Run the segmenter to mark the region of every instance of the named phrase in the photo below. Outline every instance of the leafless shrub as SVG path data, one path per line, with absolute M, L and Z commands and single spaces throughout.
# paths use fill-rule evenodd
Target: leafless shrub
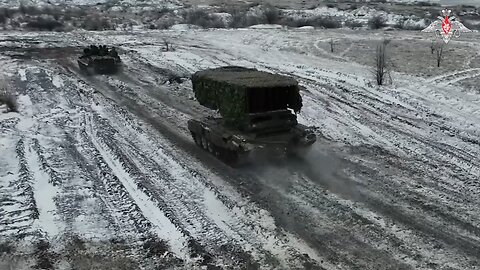
M 379 15 L 376 16 L 372 17 L 368 22 L 369 27 L 372 29 L 378 29 L 382 28 L 386 26 L 386 19 Z
M 51 6 L 45 6 L 41 12 L 42 14 L 51 15 L 55 20 L 59 20 L 63 15 L 64 13 L 58 6 L 54 6 L 50 7 Z
M 211 28 L 225 28 L 227 26 L 225 21 L 220 17 L 219 16 L 211 15 L 209 18 L 209 22 L 208 27 Z
M 200 26 L 206 28 L 208 24 L 208 22 L 207 18 L 209 15 L 205 10 L 194 8 L 195 9 L 191 9 L 185 10 L 184 17 L 186 23 Z
M 275 24 L 279 22 L 280 16 L 280 10 L 276 7 L 275 7 L 270 4 L 265 4 L 264 6 L 263 4 L 262 10 L 266 20 L 266 23 L 271 24 Z
M 404 30 L 417 31 L 421 30 L 425 28 L 426 27 L 420 24 L 410 23 L 405 19 L 401 19 L 403 20 L 398 20 L 396 24 L 394 26 L 395 28 Z M 427 21 L 428 23 L 428 20 Z
M 163 50 L 166 51 L 174 51 L 174 49 L 172 45 L 168 39 L 165 39 L 163 40 L 164 48 Z
M 435 54 L 434 54 L 436 59 L 437 65 L 437 67 L 440 67 L 444 57 L 444 50 L 445 44 L 441 41 L 437 41 L 435 45 Z
M 310 26 L 328 28 L 337 28 L 341 27 L 341 22 L 338 18 L 330 16 L 315 16 L 317 17 L 307 18 L 296 19 L 294 18 L 285 18 L 282 22 L 282 24 L 293 27 L 297 27 Z
M 168 29 L 172 26 L 175 25 L 176 21 L 174 17 L 168 14 L 163 16 L 154 22 L 150 23 L 149 29 Z
M 363 25 L 362 23 L 357 21 L 351 20 L 346 20 L 344 24 L 345 26 L 353 29 L 362 27 Z
M 374 72 L 377 85 L 384 85 L 385 82 L 387 77 L 390 77 L 390 72 L 388 60 L 388 56 L 387 46 L 390 42 L 390 40 L 384 39 L 377 46 L 376 52 L 375 55 L 375 63 Z
M 193 8 L 195 9 L 189 9 L 185 10 L 183 15 L 185 22 L 185 23 L 200 26 L 204 28 L 225 28 L 226 26 L 222 19 L 219 17 L 209 13 L 202 9 Z
M 229 12 L 232 16 L 232 18 L 229 23 L 228 27 L 233 28 L 240 28 L 245 27 L 247 26 L 246 17 L 246 12 L 234 9 Z
M 0 84 L 0 105 L 4 103 L 7 107 L 8 112 L 18 112 L 18 106 L 17 102 L 16 97 L 11 89 L 9 89 L 9 85 L 3 80 L 4 82 Z
M 83 28 L 87 30 L 94 31 L 111 30 L 115 29 L 115 27 L 108 18 L 101 16 L 98 14 L 94 14 L 86 17 L 84 23 L 83 21 L 82 28 Z
M 341 23 L 339 19 L 335 17 L 318 17 L 316 20 L 317 25 L 315 26 L 319 26 L 325 28 L 337 28 L 341 27 Z
M 41 16 L 34 18 L 30 21 L 27 23 L 26 27 L 30 29 L 47 31 L 60 30 L 64 25 L 63 23 L 57 20 L 51 16 Z
M 330 49 L 331 53 L 335 52 L 334 51 L 334 48 L 335 42 L 332 37 L 329 41 Z

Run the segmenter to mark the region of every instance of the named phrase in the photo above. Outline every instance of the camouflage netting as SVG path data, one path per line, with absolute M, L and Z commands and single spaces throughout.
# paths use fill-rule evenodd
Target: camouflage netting
M 192 77 L 193 90 L 198 101 L 202 105 L 213 110 L 219 110 L 227 125 L 234 126 L 241 126 L 247 118 L 246 113 L 249 105 L 248 102 L 247 92 L 250 96 L 250 100 L 256 99 L 255 92 L 259 93 L 258 98 L 265 98 L 261 102 L 270 103 L 272 99 L 265 94 L 267 89 L 273 94 L 278 90 L 278 96 L 284 96 L 287 107 L 292 109 L 297 112 L 302 108 L 302 102 L 297 81 L 290 77 L 273 74 L 252 69 L 248 69 L 240 67 L 223 67 L 219 68 L 206 70 L 195 73 Z

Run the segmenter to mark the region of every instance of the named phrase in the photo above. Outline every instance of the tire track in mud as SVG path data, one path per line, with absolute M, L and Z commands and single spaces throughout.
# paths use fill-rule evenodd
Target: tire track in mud
M 279 177 L 286 177 L 289 182 L 289 187 L 284 190 L 274 183 L 266 183 L 262 179 L 261 184 L 266 185 L 265 189 L 275 190 L 279 195 L 273 195 L 268 191 L 271 201 L 284 202 L 278 211 L 287 212 L 278 216 L 279 221 L 286 229 L 295 231 L 322 252 L 332 263 L 341 265 L 347 269 L 379 269 L 381 265 L 385 269 L 407 269 L 409 264 L 402 261 L 405 257 L 413 257 L 412 252 L 402 247 L 396 248 L 400 240 L 391 238 L 387 233 L 376 227 L 371 227 L 372 222 L 358 215 L 354 215 L 352 210 L 338 203 L 339 198 L 332 194 L 336 193 L 313 184 L 310 179 L 302 180 L 298 173 L 292 170 L 291 165 L 274 169 L 278 173 L 283 169 L 290 171 Z M 389 249 L 384 248 L 385 242 L 389 243 L 393 242 Z M 301 224 L 293 222 L 288 219 L 301 220 Z M 306 181 L 310 182 L 306 188 L 301 187 Z M 263 168 L 253 168 L 258 171 L 261 175 Z M 395 253 L 391 250 L 401 250 L 402 252 Z M 371 255 L 375 253 L 375 259 Z
M 228 246 L 225 246 L 226 248 L 231 249 L 233 248 L 233 251 L 231 252 L 235 252 L 235 249 L 238 249 L 236 247 L 228 248 Z M 39 100 L 42 98 L 38 97 L 38 101 Z M 83 159 L 83 155 L 85 155 L 85 154 L 81 154 L 82 156 Z M 83 144 L 83 143 L 84 142 L 80 143 Z M 89 150 L 88 152 L 90 152 Z M 91 176 L 90 178 L 92 178 Z M 240 260 L 242 260 L 241 258 Z
M 122 101 L 122 103 L 123 103 L 123 102 Z
M 90 179 L 97 179 L 96 192 L 98 192 L 101 199 L 105 201 L 106 205 L 119 227 L 132 228 L 135 233 L 146 234 L 150 226 L 149 222 L 140 214 L 141 212 L 137 205 L 132 200 L 125 189 L 119 181 L 113 170 L 106 162 L 94 143 L 92 142 L 88 133 L 81 132 L 79 142 L 82 146 L 79 150 L 81 155 L 85 160 L 86 164 L 85 168 L 90 170 Z M 93 161 L 93 163 L 88 163 L 87 160 Z
M 252 193 L 256 192 L 252 190 L 258 189 L 258 185 L 255 181 L 259 180 L 254 178 L 250 180 L 252 185 L 244 192 Z M 275 195 L 269 195 L 269 197 L 266 197 L 265 194 L 260 194 L 257 196 L 258 200 L 268 200 L 267 204 L 271 203 Z M 307 233 L 309 228 L 301 229 L 295 228 L 292 230 L 300 231 L 306 239 L 310 236 Z M 241 178 L 237 179 L 233 179 L 227 180 L 232 182 L 237 183 L 244 180 Z M 279 200 L 275 201 L 281 203 L 283 198 L 284 200 L 284 195 L 278 195 Z M 198 153 L 197 157 L 204 159 L 205 155 L 199 154 Z M 278 211 L 283 211 L 283 206 L 277 206 Z M 287 218 L 284 214 L 279 214 L 275 217 L 282 217 Z M 297 203 L 293 202 L 287 207 L 291 207 L 293 210 L 293 206 Z M 212 161 L 211 163 L 216 165 L 213 167 L 223 168 Z M 350 266 L 356 266 L 355 262 L 350 262 Z M 331 237 L 339 237 L 335 234 L 332 234 Z M 339 239 L 349 239 L 346 235 L 345 237 Z M 330 252 L 330 254 L 335 254 L 340 252 Z M 285 219 L 285 223 L 291 221 Z M 317 245 L 321 247 L 322 243 L 319 243 Z M 350 259 L 347 258 L 343 260 L 349 261 Z M 160 127 L 158 130 L 163 133 Z M 209 164 L 208 157 L 206 163 Z M 347 255 L 341 253 L 343 257 Z M 174 141 L 176 142 L 179 140 L 178 138 Z M 353 249 L 352 252 L 356 252 Z
M 476 161 L 476 157 L 458 148 L 454 148 L 450 153 L 458 158 L 462 159 L 461 163 L 471 163 Z M 422 138 L 411 138 L 410 144 L 416 144 L 421 143 L 427 145 L 433 149 L 437 149 L 438 152 L 442 153 L 448 151 L 439 144 L 433 144 Z M 389 128 L 388 130 L 392 130 L 396 131 L 395 134 L 401 134 L 406 137 L 411 137 L 411 135 L 398 127 L 400 126 L 397 125 L 385 123 Z M 389 115 L 390 113 L 378 107 L 376 108 L 379 113 L 373 114 L 377 116 L 384 115 Z M 438 125 L 438 123 L 432 121 L 426 121 L 425 126 L 430 125 L 428 126 L 436 125 L 440 127 L 444 127 Z M 367 104 L 375 108 L 376 106 L 371 103 L 367 101 Z M 461 140 L 465 142 L 470 140 L 464 138 L 461 136 Z M 378 122 L 382 122 L 382 118 L 376 118 Z M 345 100 L 349 100 L 352 98 L 345 98 Z M 478 166 L 477 162 L 472 164 L 474 164 Z M 373 126 L 376 124 L 372 122 Z M 436 160 L 434 157 L 432 160 Z
M 209 246 L 221 246 L 210 243 L 198 243 L 203 242 L 207 239 L 215 243 L 222 242 L 220 243 L 234 242 L 217 227 L 213 227 L 213 222 L 203 215 L 203 210 L 198 207 L 199 202 L 192 201 L 199 195 L 191 192 L 187 187 L 185 183 L 178 183 L 175 180 L 177 176 L 170 173 L 164 166 L 173 166 L 170 164 L 163 164 L 153 161 L 151 157 L 146 157 L 133 146 L 124 149 L 128 143 L 125 141 L 114 141 L 110 138 L 102 138 L 103 141 L 114 154 L 125 169 L 130 174 L 136 178 L 135 183 L 141 191 L 145 193 L 159 209 L 165 213 L 171 223 L 187 238 L 188 246 L 192 253 L 192 257 L 202 256 L 204 264 L 210 264 L 215 253 L 218 257 L 219 250 L 214 250 Z M 224 261 L 234 254 L 222 254 L 223 260 Z M 156 226 L 160 226 L 166 222 L 155 222 Z M 190 175 L 189 182 L 196 178 L 194 175 Z M 178 172 L 182 175 L 188 176 L 188 172 Z M 103 127 L 111 130 L 111 126 L 107 127 Z M 210 251 L 216 251 L 213 255 Z M 190 222 L 184 224 L 185 220 Z M 248 258 L 245 253 L 243 257 Z M 156 178 L 156 182 L 151 180 Z M 207 232 L 209 234 L 202 235 Z
M 337 177 L 332 180 L 338 182 L 334 183 L 321 179 L 323 175 L 316 170 L 309 172 L 303 163 L 294 165 L 286 166 L 292 171 L 292 175 L 300 173 L 305 175 L 308 182 L 306 187 L 301 189 L 301 192 L 295 193 L 295 197 L 298 201 L 297 205 L 302 205 L 306 202 L 311 204 L 313 208 L 324 213 L 332 213 L 326 220 L 337 220 L 338 224 L 346 224 L 347 230 L 361 231 L 350 236 L 351 240 L 358 237 L 366 242 L 361 244 L 355 240 L 351 244 L 360 248 L 356 251 L 352 250 L 352 254 L 360 254 L 365 250 L 369 250 L 369 245 L 378 245 L 385 247 L 380 243 L 385 241 L 383 237 L 392 243 L 387 250 L 391 251 L 398 248 L 405 254 L 411 254 L 411 256 L 401 256 L 395 252 L 395 257 L 400 261 L 404 261 L 407 257 L 416 262 L 421 260 L 426 264 L 442 261 L 443 257 L 439 256 L 433 262 L 428 254 L 432 242 L 442 242 L 442 237 L 446 236 L 447 242 L 457 244 L 466 249 L 474 248 L 468 252 L 475 259 L 475 249 L 478 245 L 467 242 L 471 239 L 455 239 L 443 230 L 439 233 L 435 232 L 436 228 L 416 219 L 417 213 L 410 210 L 408 214 L 403 213 L 398 207 L 386 202 L 390 201 L 395 202 L 396 200 L 384 194 L 396 194 L 392 191 L 367 188 L 348 178 Z M 329 194 L 336 194 L 348 202 L 361 205 L 361 212 L 381 213 L 381 219 L 388 220 L 392 224 L 399 224 L 407 230 L 412 231 L 416 239 L 405 242 L 402 234 L 398 235 L 388 230 L 384 231 L 377 227 L 371 227 L 372 224 L 378 225 L 357 214 L 350 209 L 338 204 L 339 198 L 321 199 Z M 347 237 L 339 233 L 332 242 L 350 243 Z M 451 252 L 440 245 L 436 252 Z M 367 252 L 366 257 L 361 257 L 353 260 L 357 263 L 369 257 Z M 292 185 L 302 186 L 294 177 Z M 397 265 L 387 260 L 385 265 Z M 416 230 L 428 233 L 417 235 Z M 417 248 L 419 241 L 426 244 Z M 461 259 L 464 255 L 451 255 Z M 399 229 L 397 225 L 392 227 L 394 231 Z M 349 226 L 359 223 L 361 227 Z M 383 250 L 374 254 L 383 254 Z M 318 190 L 319 186 L 326 191 Z M 324 208 L 330 204 L 332 208 Z M 310 216 L 319 215 L 314 212 Z M 299 211 L 296 207 L 293 211 Z M 461 265 L 456 269 L 462 269 Z M 377 240 L 374 235 L 378 235 Z M 368 268 L 368 263 L 364 267 Z
M 143 257 L 156 256 L 161 259 L 162 265 L 178 265 L 184 263 L 172 255 L 160 254 L 154 254 L 157 252 L 165 252 L 159 249 L 165 239 L 160 239 L 152 234 L 151 225 L 144 217 L 146 213 L 141 211 L 141 206 L 133 202 L 120 182 L 125 179 L 115 173 L 115 168 L 111 168 L 114 164 L 106 157 L 101 155 L 102 151 L 101 144 L 94 145 L 95 140 L 90 137 L 83 131 L 77 132 L 78 127 L 85 127 L 85 120 L 81 120 L 73 130 L 65 132 L 69 142 L 67 149 L 70 149 L 64 152 L 67 157 L 73 157 L 74 162 L 69 163 L 77 165 L 84 176 L 80 177 L 84 185 L 87 184 L 84 188 L 95 196 L 103 205 L 100 210 L 103 213 L 102 218 L 108 219 L 108 225 L 116 234 L 112 234 L 112 238 L 106 240 L 115 241 L 126 241 L 134 240 L 123 252 L 128 256 L 134 258 L 139 256 Z M 66 101 L 74 106 L 84 106 L 90 104 L 91 93 L 78 88 L 78 85 L 71 84 L 67 82 L 69 91 L 65 91 L 61 94 L 67 94 Z M 79 225 L 69 211 L 66 215 L 68 220 L 70 233 L 76 234 L 78 228 L 72 226 Z M 67 205 L 65 199 L 72 200 L 75 204 L 77 196 L 83 196 L 73 194 L 72 198 L 65 198 L 62 202 L 63 206 Z M 88 107 L 81 114 L 81 118 L 84 118 Z M 90 189 L 88 184 L 93 182 L 93 186 Z M 143 252 L 139 248 L 148 249 Z M 90 98 L 85 99 L 84 93 Z M 146 263 L 143 261 L 137 261 L 141 264 Z M 138 239 L 144 244 L 138 244 Z M 76 185 L 74 182 L 69 185 Z M 109 137 L 113 134 L 109 132 Z M 74 139 L 72 134 L 76 134 Z M 71 178 L 67 175 L 66 179 Z M 89 241 L 88 236 L 85 240 Z M 81 215 L 82 212 L 76 212 Z
M 475 226 L 464 220 L 458 219 L 456 216 L 449 212 L 453 211 L 453 209 L 448 212 L 443 211 L 438 211 L 439 209 L 436 211 L 436 215 L 446 221 L 453 222 L 459 227 L 466 230 L 470 232 L 477 237 L 479 236 L 478 232 L 478 228 L 475 228 Z M 453 238 L 447 234 L 443 233 L 433 234 L 434 235 L 442 236 L 438 238 L 438 239 L 442 239 L 441 237 L 445 237 L 445 241 L 452 245 L 461 247 L 463 251 L 471 255 L 469 256 L 474 256 L 475 250 L 472 254 L 472 249 L 478 248 L 479 244 L 478 242 L 467 243 L 470 241 L 466 239 L 457 239 Z M 415 205 L 419 202 L 413 198 L 418 197 L 415 192 L 409 192 L 405 198 L 402 198 L 402 200 L 406 200 L 410 205 Z M 445 190 L 434 183 L 426 183 L 425 181 L 421 181 L 425 186 L 425 184 L 436 190 L 443 190 L 447 195 L 449 192 L 449 190 Z M 426 203 L 421 204 L 424 213 L 429 213 L 433 208 Z M 384 206 L 382 211 L 387 213 L 386 209 L 389 207 Z M 410 135 L 403 132 L 398 132 L 409 137 Z M 372 204 L 372 206 L 377 205 L 382 205 L 377 202 Z M 385 193 L 382 192 L 382 194 L 396 194 L 387 192 Z M 436 233 L 433 231 L 427 230 L 428 233 Z M 416 138 L 417 142 L 421 142 L 420 138 Z M 400 131 L 397 126 L 394 130 Z M 458 202 L 460 206 L 463 202 Z M 430 143 L 429 146 L 434 147 Z M 408 167 L 408 171 L 412 170 Z M 460 196 L 457 198 L 461 198 L 464 196 Z M 467 159 L 464 161 L 471 161 Z M 423 143 L 427 143 L 425 140 Z M 389 192 L 395 192 L 393 190 Z M 437 224 L 443 224 L 441 222 Z M 398 216 L 402 215 L 396 214 Z
M 207 252 L 206 252 L 205 248 L 192 238 L 187 230 L 181 230 L 188 238 L 188 244 L 190 249 L 192 253 L 192 257 L 199 255 L 203 257 L 204 262 L 209 263 L 211 262 L 213 256 Z M 129 174 L 135 171 L 138 176 L 142 174 L 139 169 L 134 167 L 129 160 L 129 159 L 124 156 L 118 148 L 113 142 L 111 138 L 112 134 L 106 136 L 105 138 L 102 132 L 99 136 L 103 137 L 103 141 L 110 148 L 116 150 L 117 155 L 120 154 L 123 166 L 127 166 Z M 173 219 L 172 210 L 168 211 L 168 207 L 159 207 L 163 210 L 167 209 L 166 213 L 169 219 Z M 142 179 L 142 181 L 138 181 L 138 185 L 144 187 L 148 185 L 142 182 L 149 182 L 146 179 Z M 102 130 L 110 130 L 111 133 L 116 133 L 109 127 L 105 126 L 104 122 Z M 159 205 L 165 204 L 157 201 L 162 196 L 161 194 L 155 198 L 155 199 Z M 178 222 L 174 222 L 174 219 L 173 221 L 177 227 L 182 228 L 182 226 L 178 226 Z M 143 191 L 149 193 L 149 191 L 144 188 Z M 159 177 L 158 175 L 151 177 Z M 156 223 L 161 225 L 161 222 Z M 153 198 L 153 196 L 150 197 Z
M 105 121 L 95 114 L 93 119 L 87 119 L 87 133 L 92 143 L 114 175 L 115 180 L 119 181 L 117 189 L 123 189 L 121 193 L 123 197 L 129 196 L 132 201 L 128 205 L 124 205 L 119 209 L 128 211 L 134 208 L 137 213 L 131 220 L 140 219 L 144 223 L 138 227 L 146 230 L 146 227 L 157 234 L 161 239 L 168 239 L 171 248 L 175 255 L 184 260 L 188 260 L 190 256 L 185 251 L 187 240 L 182 232 L 177 231 L 176 226 L 172 224 L 168 216 L 157 208 L 157 203 L 153 202 L 150 198 L 143 196 L 145 194 L 138 189 L 138 182 L 145 179 L 134 180 L 132 177 L 136 172 L 137 175 L 142 174 L 131 163 L 129 159 L 118 155 L 121 153 L 114 143 L 114 135 L 115 133 Z M 139 217 L 141 212 L 142 217 Z
M 15 151 L 18 161 L 18 178 L 11 182 L 5 191 L 6 192 L 11 192 L 2 194 L 2 198 L 0 206 L 4 211 L 0 219 L 0 233 L 7 236 L 12 235 L 12 231 L 15 231 L 15 235 L 19 237 L 33 234 L 32 225 L 34 220 L 38 218 L 39 214 L 34 196 L 33 184 L 34 182 L 33 176 L 28 166 L 25 149 L 25 137 L 20 137 L 16 144 Z
M 466 245 L 463 245 L 465 251 L 469 251 L 469 248 L 474 248 L 479 245 L 474 244 L 473 246 L 468 244 L 464 244 Z M 472 228 L 470 224 L 470 226 L 465 226 L 467 225 L 463 222 L 459 222 L 461 221 L 457 220 L 457 223 L 461 225 L 461 227 L 466 228 Z M 449 221 L 454 220 L 456 219 L 448 215 L 446 215 L 445 219 L 448 220 L 450 219 L 451 220 Z M 456 241 L 454 240 L 450 240 L 452 239 L 447 237 L 448 240 L 446 240 L 453 243 Z M 471 255 L 473 255 L 474 254 L 470 252 L 468 253 Z M 381 114 L 377 114 L 378 117 Z M 433 233 L 433 231 L 430 231 L 430 233 Z M 441 235 L 444 236 L 448 236 L 446 235 Z M 384 208 L 383 210 L 385 210 L 385 206 Z M 400 221 L 403 219 L 399 219 Z M 382 112 L 385 113 L 385 111 Z M 347 100 L 349 100 L 348 98 Z M 382 211 L 384 212 L 386 211 Z M 399 216 L 398 214 L 397 216 Z M 462 244 L 461 245 L 462 247 Z
M 161 129 L 161 132 L 164 134 L 165 133 L 165 129 Z M 228 203 L 224 203 L 222 202 L 224 205 L 228 205 Z M 176 139 L 176 141 L 175 141 L 176 144 L 178 142 L 178 139 Z M 137 112 L 134 112 L 135 114 L 137 114 Z M 155 166 L 155 164 L 152 165 Z M 158 189 L 157 187 L 156 189 Z M 179 136 L 177 135 L 177 136 Z M 157 127 L 158 128 L 158 127 Z M 158 166 L 158 165 L 157 165 Z M 221 197 L 220 197 L 221 198 Z M 245 234 L 244 235 L 245 235 Z M 245 236 L 244 236 L 245 237 Z
M 355 263 L 351 262 L 350 263 L 351 266 L 357 265 Z M 305 239 L 308 239 L 308 236 L 305 236 Z M 257 180 L 254 180 L 251 182 L 255 181 Z M 318 244 L 318 243 L 317 242 L 317 244 Z M 353 264 L 352 265 L 352 263 L 353 263 Z
M 334 188 L 334 193 L 347 200 L 351 200 L 353 195 L 353 202 L 361 203 L 376 213 L 380 214 L 384 217 L 402 225 L 408 230 L 414 231 L 418 235 L 419 239 L 425 243 L 425 249 L 432 243 L 444 243 L 450 246 L 459 249 L 464 254 L 468 254 L 472 260 L 475 258 L 480 247 L 479 235 L 474 231 L 469 230 L 470 226 L 466 226 L 464 222 L 457 219 L 453 216 L 450 216 L 443 211 L 436 211 L 432 214 L 435 207 L 431 207 L 419 202 L 413 198 L 398 185 L 391 183 L 388 185 L 359 185 L 354 182 L 345 176 L 335 175 L 335 181 L 341 182 L 335 185 L 351 187 L 347 189 L 339 188 Z M 325 185 L 325 181 L 321 179 L 317 171 L 313 168 L 300 168 L 300 170 L 312 181 L 329 190 L 329 184 Z M 451 232 L 451 226 L 448 230 L 444 229 L 444 221 L 457 223 L 459 228 L 469 231 L 473 234 L 467 237 L 464 232 L 456 235 Z M 365 176 L 371 177 L 379 182 L 383 182 L 380 176 L 373 171 Z M 315 189 L 315 185 L 309 186 L 302 193 L 304 197 L 310 191 Z M 357 173 L 366 169 L 356 164 L 352 164 L 347 167 L 357 167 Z M 451 251 L 441 245 L 435 245 L 438 253 L 440 250 Z M 458 261 L 464 255 L 456 255 Z M 342 163 L 351 163 L 345 159 Z M 401 196 L 391 196 L 400 193 Z M 423 217 L 418 220 L 418 216 Z M 306 166 L 300 164 L 300 167 Z
M 68 136 L 71 144 L 67 150 L 76 163 L 81 169 L 85 179 L 89 182 L 92 182 L 91 191 L 101 204 L 101 210 L 102 218 L 108 219 L 108 229 L 112 236 L 107 240 L 113 243 L 116 241 L 127 241 L 128 249 L 122 250 L 126 255 L 137 259 L 138 265 L 143 265 L 150 256 L 155 256 L 160 263 L 172 266 L 177 266 L 184 265 L 183 259 L 177 257 L 171 253 L 167 254 L 159 254 L 156 252 L 165 252 L 169 250 L 158 250 L 158 245 L 163 245 L 164 239 L 155 234 L 152 223 L 147 219 L 141 207 L 137 204 L 116 174 L 121 172 L 114 171 L 115 167 L 111 167 L 107 156 L 105 160 L 100 149 L 96 148 L 100 144 L 92 142 L 93 138 L 89 135 L 87 126 L 85 130 L 81 131 L 74 136 Z M 70 233 L 77 234 L 75 230 Z

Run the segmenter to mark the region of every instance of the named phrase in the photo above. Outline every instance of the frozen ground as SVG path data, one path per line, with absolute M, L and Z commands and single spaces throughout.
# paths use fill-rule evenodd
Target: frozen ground
M 17 7 L 22 4 L 26 6 L 33 5 L 41 6 L 42 5 L 76 5 L 80 6 L 87 5 L 98 5 L 103 4 L 113 6 L 129 6 L 133 5 L 138 6 L 146 5 L 150 6 L 167 5 L 178 4 L 179 2 L 175 0 L 143 0 L 139 1 L 129 0 L 0 0 L 0 6 L 5 7 Z
M 430 36 L 417 33 L 251 29 L 243 30 L 187 31 L 116 33 L 0 33 L 2 72 L 12 77 L 18 92 L 19 113 L 0 114 L 0 269 L 153 269 L 157 268 L 193 269 L 480 269 L 480 91 L 478 80 L 480 69 L 478 34 L 472 34 L 450 44 L 443 67 L 438 70 L 428 48 Z M 319 141 L 303 160 L 291 159 L 286 162 L 263 160 L 241 169 L 231 169 L 196 147 L 187 131 L 186 120 L 209 113 L 192 99 L 190 82 L 167 83 L 172 76 L 186 76 L 198 70 L 227 64 L 248 66 L 295 76 L 304 87 L 304 107 L 299 117 L 302 123 L 318 126 Z M 113 76 L 82 76 L 74 62 L 80 47 L 91 42 L 109 43 L 120 47 L 125 66 L 123 73 Z M 391 49 L 396 72 L 392 74 L 393 84 L 381 88 L 373 87 L 370 68 L 375 44 L 385 36 L 392 38 Z M 163 41 L 166 37 L 173 44 L 175 51 L 163 52 Z M 333 54 L 328 51 L 330 37 L 338 41 Z

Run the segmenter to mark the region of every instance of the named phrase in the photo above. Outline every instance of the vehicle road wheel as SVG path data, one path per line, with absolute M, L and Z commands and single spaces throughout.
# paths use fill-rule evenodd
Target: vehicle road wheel
M 214 145 L 209 141 L 207 141 L 207 149 L 210 153 L 214 154 Z
M 197 146 L 201 146 L 201 144 L 199 136 L 193 132 L 191 132 L 191 135 L 194 141 Z
M 201 135 L 201 144 L 202 148 L 208 151 L 208 142 L 206 138 L 204 137 L 206 136 Z

